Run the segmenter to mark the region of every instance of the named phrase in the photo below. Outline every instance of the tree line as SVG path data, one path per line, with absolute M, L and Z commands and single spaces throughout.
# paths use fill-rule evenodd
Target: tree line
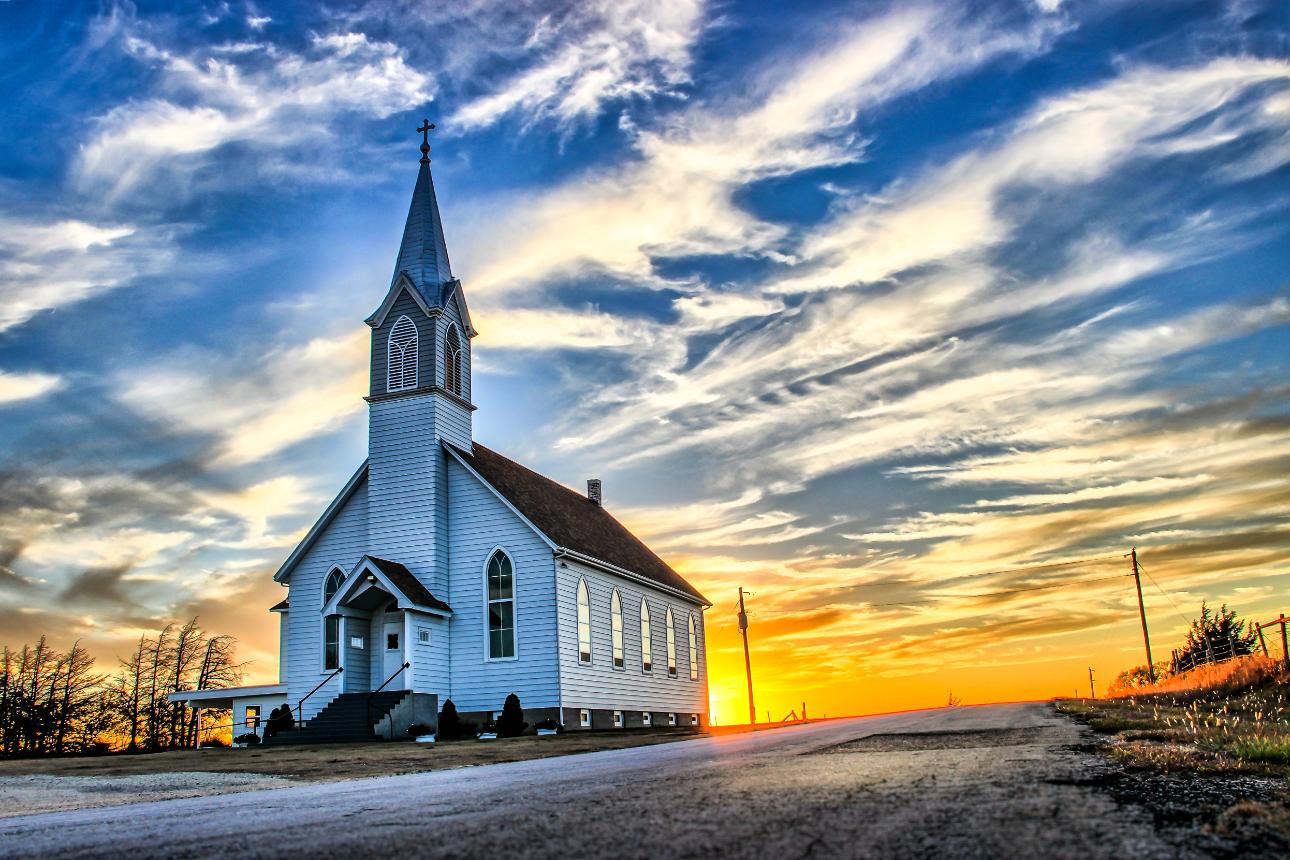
M 60 755 L 116 751 L 156 751 L 195 746 L 199 729 L 196 718 L 181 702 L 171 704 L 166 695 L 180 690 L 231 687 L 241 682 L 243 664 L 235 660 L 235 638 L 206 632 L 195 617 L 183 624 L 169 623 L 154 636 L 141 635 L 128 657 L 120 659 L 116 672 L 99 672 L 95 659 L 77 640 L 65 653 L 50 646 L 45 635 L 15 651 L 6 645 L 0 653 L 0 757 Z
M 1193 667 L 1218 660 L 1255 654 L 1257 635 L 1254 625 L 1241 618 L 1224 603 L 1216 613 L 1203 600 L 1200 615 L 1191 621 L 1186 637 L 1180 648 L 1175 649 L 1170 662 L 1157 662 L 1151 669 L 1145 664 L 1121 672 L 1110 686 L 1108 692 L 1116 694 L 1151 686 L 1153 673 L 1157 682 L 1182 673 Z

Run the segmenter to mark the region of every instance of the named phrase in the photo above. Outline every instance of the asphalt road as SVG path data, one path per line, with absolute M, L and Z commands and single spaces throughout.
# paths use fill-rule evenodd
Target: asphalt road
M 1067 748 L 1079 741 L 1079 729 L 1039 703 L 948 709 L 844 720 L 661 745 L 489 766 L 12 818 L 0 822 L 0 857 L 325 857 L 347 860 L 371 856 L 480 858 L 769 857 L 999 857 L 1090 858 L 1177 857 L 1177 851 L 1159 840 L 1146 813 L 1116 803 L 1087 784 L 1097 760 Z

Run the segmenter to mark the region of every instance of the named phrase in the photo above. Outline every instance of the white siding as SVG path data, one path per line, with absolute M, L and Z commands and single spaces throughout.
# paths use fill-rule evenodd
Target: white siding
M 557 564 L 561 681 L 563 707 L 620 710 L 642 710 L 707 714 L 707 671 L 702 607 L 634 581 L 612 575 L 564 558 Z M 587 579 L 591 608 L 592 662 L 584 665 L 578 661 L 576 588 L 581 577 Z M 625 667 L 620 670 L 612 666 L 610 600 L 615 587 L 622 600 Z M 650 610 L 653 670 L 647 673 L 642 668 L 640 605 L 642 596 L 648 600 Z M 671 606 L 676 632 L 678 673 L 669 678 L 666 666 L 666 609 Z M 699 673 L 697 681 L 689 680 L 688 616 L 695 615 Z
M 411 650 L 413 669 L 413 689 L 418 692 L 437 693 L 441 701 L 447 697 L 449 664 L 450 633 L 448 620 L 438 617 L 410 611 Z M 421 629 L 429 630 L 431 640 L 428 645 L 421 643 L 419 633 Z
M 441 560 L 436 558 L 436 549 L 442 543 L 434 539 L 441 529 L 444 486 L 444 453 L 437 438 L 436 425 L 438 395 L 423 394 L 375 402 L 370 405 L 369 428 L 368 550 L 371 554 L 403 564 L 436 595 L 442 594 L 447 585 L 442 573 Z
M 286 614 L 289 632 L 285 656 L 289 703 L 294 709 L 300 700 L 323 679 L 321 607 L 323 580 L 333 566 L 339 566 L 347 573 L 365 553 L 367 542 L 367 481 L 363 481 L 355 489 L 350 499 L 291 572 L 288 591 L 291 610 Z M 327 688 L 318 691 L 305 703 L 304 718 L 309 719 L 341 692 L 340 679 L 333 679 Z
M 553 556 L 549 547 L 522 520 L 454 459 L 449 465 L 449 518 L 452 540 L 449 552 L 451 572 L 450 604 L 454 612 L 451 624 L 451 697 L 460 711 L 500 710 L 508 693 L 515 692 L 525 708 L 559 706 L 555 625 Z M 486 660 L 485 563 L 497 546 L 505 550 L 512 560 L 515 592 L 516 654 L 515 660 Z

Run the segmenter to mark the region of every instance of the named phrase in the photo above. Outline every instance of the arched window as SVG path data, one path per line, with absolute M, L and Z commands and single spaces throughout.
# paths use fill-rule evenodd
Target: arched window
M 405 315 L 398 318 L 390 332 L 388 346 L 387 381 L 387 391 L 391 392 L 414 389 L 418 386 L 418 345 L 419 337 L 417 327 L 410 318 Z
M 498 550 L 490 557 L 487 568 L 487 602 L 489 638 L 489 659 L 513 658 L 515 654 L 515 605 L 512 561 L 503 551 Z
M 646 599 L 642 598 L 640 610 L 640 619 L 642 650 L 642 670 L 646 672 L 652 671 L 652 647 L 649 608 Z
M 591 663 L 591 640 L 589 595 L 585 579 L 579 581 L 577 592 L 577 622 L 579 657 L 581 663 Z
M 345 577 L 339 568 L 333 568 L 326 577 L 323 592 L 323 604 L 324 606 L 329 602 L 339 589 Z
M 667 659 L 667 672 L 670 677 L 676 677 L 677 673 L 677 663 L 675 630 L 674 617 L 671 608 L 668 607 L 666 613 L 666 637 Z
M 698 676 L 698 656 L 696 626 L 694 615 L 690 613 L 688 623 L 689 666 L 690 680 L 697 680 Z
M 462 350 L 461 343 L 457 328 L 454 324 L 449 324 L 445 338 L 444 371 L 444 387 L 450 392 L 457 395 L 462 395 Z
M 611 631 L 613 668 L 622 669 L 625 665 L 623 638 L 623 619 L 621 601 L 618 591 L 614 588 L 611 598 Z

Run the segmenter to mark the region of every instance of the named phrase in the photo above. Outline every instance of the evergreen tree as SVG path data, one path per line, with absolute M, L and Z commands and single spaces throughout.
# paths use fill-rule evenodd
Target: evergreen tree
M 1252 655 L 1257 635 L 1244 620 L 1238 619 L 1236 612 L 1222 605 L 1217 613 L 1209 609 L 1206 603 L 1202 602 L 1201 616 L 1193 620 L 1184 645 L 1179 654 L 1179 662 L 1185 665 L 1195 665 L 1232 656 Z
M 515 693 L 511 693 L 506 698 L 501 716 L 498 722 L 498 734 L 503 737 L 515 737 L 521 735 L 528 725 L 523 718 L 523 712 L 519 698 Z
M 437 733 L 440 738 L 449 739 L 456 738 L 460 733 L 461 728 L 460 721 L 456 707 L 451 699 L 446 699 L 439 715 Z

